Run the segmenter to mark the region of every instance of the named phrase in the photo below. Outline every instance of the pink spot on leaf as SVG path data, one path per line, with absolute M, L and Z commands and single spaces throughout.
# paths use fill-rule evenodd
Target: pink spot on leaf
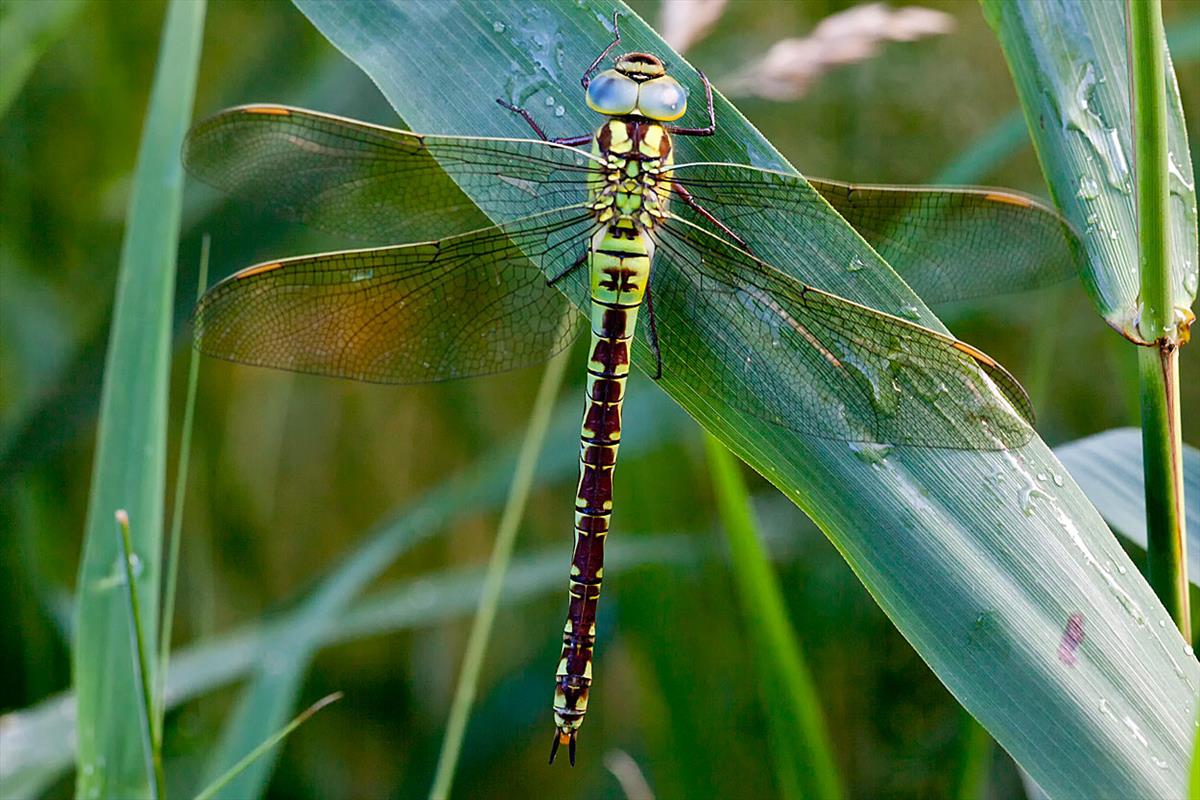
M 1074 613 L 1069 616 L 1058 650 L 1058 657 L 1061 662 L 1069 666 L 1074 666 L 1077 661 L 1077 651 L 1084 638 L 1084 632 L 1083 628 L 1084 622 L 1082 615 L 1078 613 Z

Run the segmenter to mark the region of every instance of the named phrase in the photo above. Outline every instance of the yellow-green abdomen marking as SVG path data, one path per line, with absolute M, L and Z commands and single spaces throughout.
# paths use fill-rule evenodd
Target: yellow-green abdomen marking
M 657 170 L 670 164 L 670 138 L 660 125 L 638 120 L 610 120 L 596 133 L 595 153 L 607 162 L 589 200 L 601 224 L 590 244 L 591 333 L 585 411 L 581 434 L 580 466 L 575 515 L 575 539 L 570 578 L 569 605 L 556 681 L 554 712 L 560 743 L 571 744 L 586 712 L 591 683 L 596 613 L 603 574 L 604 545 L 612 509 L 612 479 L 621 432 L 621 413 L 638 311 L 647 290 L 655 244 L 648 233 L 666 211 L 666 186 L 659 186 Z

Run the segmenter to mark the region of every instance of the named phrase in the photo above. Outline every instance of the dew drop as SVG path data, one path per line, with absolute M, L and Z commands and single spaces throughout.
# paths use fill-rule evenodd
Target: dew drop
M 1033 516 L 1036 509 L 1035 500 L 1038 498 L 1047 499 L 1051 498 L 1047 493 L 1033 485 L 1025 487 L 1021 492 L 1020 497 L 1021 509 L 1026 516 Z
M 911 321 L 916 321 L 920 319 L 920 311 L 915 305 L 905 305 L 900 310 L 900 316 Z
M 551 95 L 546 97 L 545 104 L 548 106 L 554 106 L 556 102 L 555 98 Z
M 492 26 L 495 33 L 502 33 L 506 30 L 506 26 L 503 22 L 499 21 L 495 21 Z
M 1060 487 L 1064 486 L 1064 479 L 1062 475 L 1058 474 L 1053 474 L 1053 481 L 1056 486 Z
M 857 256 L 853 256 L 847 267 L 847 271 L 852 273 L 861 271 L 866 268 L 866 264 Z
M 555 117 L 563 117 L 565 113 L 565 107 L 559 104 L 554 110 Z
M 1080 178 L 1077 196 L 1082 199 L 1089 200 L 1096 199 L 1099 195 L 1099 186 L 1096 180 L 1089 175 L 1085 175 Z
M 873 465 L 879 465 L 883 463 L 887 457 L 894 449 L 892 445 L 873 442 L 852 442 L 848 445 L 857 458 L 866 463 Z

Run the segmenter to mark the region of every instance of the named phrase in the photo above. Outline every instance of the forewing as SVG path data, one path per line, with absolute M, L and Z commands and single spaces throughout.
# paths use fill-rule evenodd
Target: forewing
M 422 135 L 286 106 L 254 105 L 225 110 L 193 127 L 184 145 L 184 161 L 189 171 L 205 182 L 296 221 L 366 241 L 391 242 L 430 239 L 463 229 L 447 230 L 447 220 L 467 218 L 479 225 L 487 224 L 476 209 L 482 209 L 492 222 L 501 223 L 585 200 L 591 155 L 573 148 L 532 140 Z
M 658 230 L 652 290 L 664 375 L 683 378 L 690 387 L 712 395 L 773 423 L 814 436 L 849 441 L 971 449 L 1003 449 L 1018 446 L 1030 438 L 1033 413 L 1027 397 L 1015 379 L 983 353 L 952 338 L 805 285 L 676 216 Z
M 856 229 L 926 302 L 934 303 L 1014 292 L 1052 284 L 1077 274 L 1083 268 L 1077 238 L 1068 223 L 1052 210 L 1025 195 L 993 189 L 853 185 L 812 178 L 808 182 Z M 799 231 L 796 239 L 804 239 L 803 225 L 822 218 L 818 197 L 804 187 L 802 177 L 735 164 L 688 164 L 677 166 L 670 175 L 720 221 L 752 242 L 757 221 L 773 217 Z M 794 246 L 769 253 L 769 262 L 792 266 L 786 259 L 804 255 Z M 691 221 L 711 229 L 712 225 L 678 201 L 674 209 Z M 853 271 L 857 266 L 849 262 L 841 267 Z
M 572 267 L 586 251 L 587 235 L 595 223 L 590 215 L 575 207 L 428 243 L 315 255 L 256 265 L 223 280 L 204 295 L 195 313 L 195 341 L 202 353 L 238 362 L 380 383 L 418 383 L 493 373 L 538 363 L 571 343 L 578 329 L 576 308 L 562 292 L 548 285 L 546 276 Z

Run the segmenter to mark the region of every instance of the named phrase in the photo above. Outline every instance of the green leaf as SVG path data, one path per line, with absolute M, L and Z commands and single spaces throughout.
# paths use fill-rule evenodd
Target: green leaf
M 1164 612 L 1080 489 L 1067 478 L 1060 487 L 1048 477 L 1064 472 L 1052 454 L 1037 438 L 1017 451 L 984 452 L 905 448 L 869 450 L 802 436 L 736 411 L 737 398 L 710 399 L 665 374 L 660 386 L 727 446 L 799 505 L 835 543 L 875 598 L 949 689 L 1009 752 L 1055 795 L 1160 796 L 1180 786 L 1189 759 L 1199 665 L 1186 655 L 1177 632 L 1157 625 Z M 512 2 L 361 4 L 297 0 L 302 11 L 375 81 L 401 116 L 421 132 L 527 136 L 522 121 L 494 107 L 495 97 L 554 112 L 543 119 L 555 137 L 590 130 L 597 122 L 579 99 L 578 74 L 610 40 L 611 2 L 574 6 L 548 0 Z M 831 211 L 758 232 L 750 244 L 761 253 L 788 253 L 775 266 L 819 287 L 893 313 L 911 306 L 924 325 L 941 326 L 917 299 Z M 791 167 L 724 98 L 717 96 L 718 135 L 679 143 L 688 160 L 732 161 L 791 171 Z M 630 12 L 622 10 L 623 47 L 664 56 L 695 97 L 700 85 L 693 69 Z M 872 269 L 854 273 L 811 254 L 831 244 L 853 248 Z M 1087 635 L 1073 663 L 1060 659 L 1059 646 L 1075 614 L 1085 620 Z M 1126 567 L 1126 575 L 1109 573 L 1109 562 Z M 705 341 L 687 343 L 704 353 Z
M 1081 233 L 1088 260 L 1085 282 L 1098 309 L 1110 326 L 1135 342 L 1143 339 L 1138 330 L 1140 279 L 1134 185 L 1127 23 L 1123 7 L 1105 3 L 1041 2 L 1002 0 L 982 0 L 984 11 L 1005 52 L 1038 156 L 1056 204 Z M 1181 102 L 1169 56 L 1167 60 L 1167 132 L 1172 171 L 1170 183 L 1171 301 L 1176 309 L 1190 308 L 1197 291 L 1197 224 L 1195 184 Z
M 1118 534 L 1145 551 L 1147 543 L 1141 432 L 1134 428 L 1119 428 L 1099 433 L 1055 448 L 1055 453 L 1111 526 Z M 1200 451 L 1184 444 L 1183 453 L 1185 510 L 1187 527 L 1194 531 L 1200 530 Z M 1191 583 L 1200 587 L 1200 544 L 1194 537 L 1189 540 L 1188 570 Z
M 133 548 L 140 565 L 138 580 L 148 651 L 155 652 L 165 475 L 167 399 L 175 261 L 178 238 L 183 178 L 179 152 L 190 117 L 205 6 L 202 2 L 176 0 L 169 5 L 127 218 L 106 367 L 84 547 L 78 579 L 73 665 L 78 707 L 78 758 L 77 791 L 80 797 L 141 797 L 147 790 L 136 707 L 140 702 L 130 661 L 128 619 L 118 543 L 111 522 L 116 509 L 127 509 L 134 535 Z M 153 668 L 145 680 L 153 686 Z

